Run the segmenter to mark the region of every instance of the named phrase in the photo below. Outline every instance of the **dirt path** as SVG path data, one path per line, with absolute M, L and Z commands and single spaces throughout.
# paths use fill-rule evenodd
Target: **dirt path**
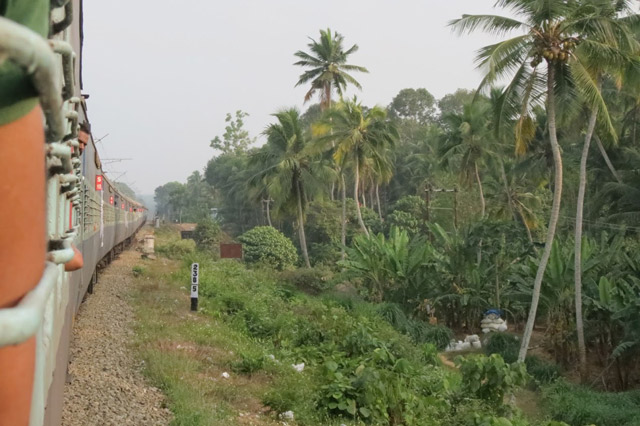
M 149 385 L 141 373 L 141 363 L 136 360 L 130 345 L 133 335 L 134 312 L 128 301 L 128 295 L 134 282 L 131 272 L 132 267 L 139 261 L 140 253 L 130 248 L 103 271 L 93 294 L 88 297 L 81 307 L 75 323 L 70 352 L 69 381 L 65 388 L 62 426 L 111 425 L 168 425 L 171 419 L 171 412 L 163 406 L 164 397 L 160 390 Z

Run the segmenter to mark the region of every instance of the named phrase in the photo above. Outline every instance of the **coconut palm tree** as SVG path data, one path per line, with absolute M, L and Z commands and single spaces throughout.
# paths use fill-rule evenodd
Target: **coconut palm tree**
M 588 104 L 603 109 L 604 102 L 597 85 L 589 75 L 582 62 L 576 59 L 575 49 L 580 45 L 585 49 L 603 51 L 616 42 L 613 29 L 617 25 L 614 20 L 600 14 L 591 1 L 523 0 L 498 0 L 496 6 L 508 9 L 514 18 L 494 15 L 465 15 L 451 22 L 452 27 L 463 33 L 481 29 L 493 34 L 502 35 L 515 31 L 518 35 L 480 49 L 477 60 L 479 65 L 487 71 L 480 87 L 480 91 L 500 79 L 511 76 L 511 80 L 503 92 L 501 105 L 498 112 L 498 128 L 501 121 L 519 117 L 516 124 L 516 144 L 526 146 L 527 140 L 532 138 L 535 126 L 530 115 L 531 106 L 546 101 L 547 122 L 554 166 L 553 199 L 545 245 L 539 264 L 534 283 L 530 310 L 521 345 L 518 360 L 523 361 L 526 356 L 536 317 L 542 282 L 550 255 L 559 215 L 562 191 L 563 164 L 557 136 L 557 97 L 565 104 L 571 102 L 571 94 L 581 93 Z M 613 128 L 609 121 L 606 126 Z
M 533 244 L 533 237 L 531 231 L 539 226 L 539 221 L 536 213 L 540 208 L 542 201 L 535 191 L 535 183 L 513 163 L 505 160 L 499 156 L 495 156 L 491 163 L 493 169 L 498 172 L 500 176 L 495 176 L 487 182 L 487 195 L 493 201 L 489 210 L 491 215 L 504 219 L 511 217 L 515 222 L 520 223 L 524 226 L 529 242 Z
M 275 211 L 281 211 L 296 212 L 300 246 L 306 266 L 310 267 L 304 224 L 304 214 L 309 196 L 318 190 L 322 183 L 322 179 L 326 170 L 322 169 L 323 165 L 307 152 L 309 141 L 302 128 L 300 121 L 300 115 L 297 109 L 292 108 L 274 114 L 278 122 L 269 125 L 263 133 L 267 138 L 266 144 L 251 157 L 252 164 L 258 164 L 262 166 L 262 170 L 251 178 L 250 185 L 257 186 L 260 182 L 266 187 L 266 191 L 274 200 Z
M 581 156 L 579 178 L 579 186 L 577 200 L 574 245 L 574 271 L 576 327 L 581 377 L 584 382 L 588 376 L 582 309 L 582 240 L 584 201 L 587 181 L 587 161 L 591 142 L 599 115 L 610 122 L 608 110 L 599 108 L 599 104 L 586 104 L 587 108 L 590 112 Z M 616 78 L 620 78 L 628 63 L 632 62 L 628 54 L 633 55 L 638 53 L 638 45 L 630 29 L 624 22 L 628 18 L 624 18 L 619 21 L 619 25 L 615 26 L 617 43 L 609 45 L 606 50 L 589 48 L 589 45 L 581 45 L 576 49 L 575 60 L 580 62 L 588 74 L 583 77 L 591 79 L 599 91 L 605 74 L 610 74 Z M 594 2 L 594 7 L 598 8 L 600 15 L 615 19 L 621 14 L 629 15 L 631 11 L 631 1 L 602 0 Z M 599 40 L 605 45 L 608 40 Z
M 443 162 L 449 165 L 456 163 L 459 167 L 459 175 L 462 182 L 468 184 L 475 181 L 479 190 L 481 210 L 481 216 L 485 217 L 486 203 L 483 186 L 479 169 L 488 154 L 490 115 L 490 105 L 484 101 L 478 101 L 463 106 L 463 113 L 449 113 L 442 118 L 446 130 L 443 136 L 443 143 L 440 149 Z
M 389 149 L 394 146 L 398 136 L 397 128 L 386 119 L 386 111 L 378 106 L 368 109 L 363 107 L 355 98 L 341 102 L 328 111 L 322 123 L 315 128 L 318 135 L 318 145 L 325 148 L 332 147 L 334 160 L 342 172 L 342 200 L 344 205 L 346 198 L 344 171 L 346 167 L 353 168 L 354 190 L 354 198 L 356 202 L 356 210 L 358 222 L 363 232 L 369 237 L 369 232 L 364 224 L 358 199 L 359 189 L 361 181 L 361 171 L 368 165 L 376 173 L 383 177 L 388 173 L 389 165 Z M 343 228 L 346 221 L 345 213 L 343 208 Z
M 341 34 L 329 30 L 320 30 L 320 37 L 318 41 L 312 39 L 308 46 L 310 53 L 299 51 L 294 54 L 301 60 L 293 64 L 310 69 L 301 74 L 295 87 L 311 82 L 311 86 L 305 97 L 305 102 L 309 101 L 317 91 L 320 91 L 320 104 L 323 111 L 331 105 L 332 92 L 334 88 L 341 97 L 348 84 L 350 84 L 361 90 L 361 85 L 349 72 L 355 71 L 369 73 L 365 67 L 347 64 L 348 57 L 359 49 L 356 43 L 345 51 L 343 46 L 344 38 Z

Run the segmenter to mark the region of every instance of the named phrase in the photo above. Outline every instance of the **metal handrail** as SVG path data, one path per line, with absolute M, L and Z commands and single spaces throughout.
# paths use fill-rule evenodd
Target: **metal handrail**
M 61 83 L 58 68 L 56 64 L 57 58 L 48 42 L 37 33 L 4 17 L 0 17 L 0 57 L 9 59 L 26 69 L 27 74 L 31 77 L 32 82 L 40 96 L 40 101 L 47 120 L 47 141 L 58 141 L 64 136 L 65 128 L 65 118 L 62 113 Z
M 59 276 L 58 269 L 53 263 L 46 262 L 44 271 L 40 280 L 36 287 L 24 296 L 16 306 L 11 308 L 0 309 L 0 347 L 19 344 L 27 340 L 36 334 L 41 324 L 45 310 L 45 305 L 54 286 Z

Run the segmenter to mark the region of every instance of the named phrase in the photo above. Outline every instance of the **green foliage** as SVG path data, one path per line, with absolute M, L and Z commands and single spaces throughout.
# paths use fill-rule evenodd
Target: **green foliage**
M 231 365 L 233 371 L 239 373 L 247 374 L 250 375 L 264 368 L 265 362 L 265 357 L 262 353 L 256 352 L 249 353 L 240 353 L 240 360 L 234 361 Z
M 517 361 L 521 342 L 515 334 L 505 333 L 490 333 L 484 345 L 484 350 L 487 355 L 498 354 L 508 363 L 513 363 Z M 528 355 L 525 361 L 527 371 L 538 384 L 544 384 L 554 382 L 560 375 L 561 369 L 557 364 L 547 361 L 534 355 Z
M 132 275 L 133 273 L 134 277 L 138 277 L 143 275 L 146 273 L 146 269 L 143 267 L 139 265 L 135 265 L 132 269 Z
M 640 424 L 640 390 L 622 393 L 605 393 L 570 384 L 563 381 L 558 382 L 544 389 L 544 407 L 554 419 L 565 422 L 571 425 L 581 425 L 594 424 L 600 426 L 634 426 Z
M 269 265 L 276 269 L 281 270 L 291 267 L 297 262 L 297 252 L 291 241 L 281 233 L 273 227 L 264 226 L 262 227 L 256 227 L 246 232 L 238 238 L 243 245 L 243 252 L 245 261 L 249 263 L 259 263 Z
M 459 366 L 462 377 L 462 386 L 465 393 L 476 397 L 487 402 L 491 406 L 495 408 L 502 406 L 505 394 L 511 392 L 520 386 L 525 385 L 529 377 L 526 371 L 526 366 L 522 363 L 507 364 L 499 354 L 493 354 L 489 356 L 480 356 L 458 357 L 456 361 Z
M 250 178 L 261 170 L 257 167 L 252 166 L 249 162 L 249 152 L 222 154 L 211 159 L 207 164 L 205 171 L 205 177 L 207 184 L 216 189 L 215 204 L 210 207 L 218 208 L 218 218 L 222 222 L 224 229 L 233 235 L 237 235 L 262 223 L 263 218 L 259 208 L 255 205 L 254 196 L 246 185 Z
M 517 335 L 509 333 L 490 333 L 487 338 L 487 340 L 484 345 L 484 350 L 487 355 L 498 354 L 508 363 L 512 363 L 517 360 L 521 342 L 520 341 Z
M 201 264 L 201 284 L 202 304 L 211 315 L 224 321 L 248 339 L 261 344 L 263 350 L 242 350 L 231 364 L 234 371 L 244 374 L 255 374 L 260 371 L 272 371 L 278 384 L 261 398 L 274 412 L 295 411 L 297 421 L 307 424 L 331 424 L 335 415 L 371 424 L 403 423 L 409 425 L 421 425 L 425 418 L 446 418 L 450 406 L 447 401 L 450 382 L 449 373 L 440 369 L 435 345 L 416 346 L 381 319 L 375 308 L 368 303 L 352 300 L 349 312 L 332 299 L 316 299 L 299 292 L 287 290 L 272 276 L 261 270 L 247 270 L 234 261 Z M 302 362 L 306 364 L 303 372 L 297 373 L 289 366 Z M 278 362 L 269 360 L 265 354 L 274 354 Z
M 222 139 L 218 136 L 213 139 L 210 144 L 212 148 L 220 151 L 224 154 L 245 152 L 249 147 L 249 146 L 255 142 L 255 138 L 250 137 L 249 133 L 244 127 L 244 119 L 249 116 L 249 114 L 238 109 L 235 113 L 235 120 L 230 113 L 226 114 L 225 122 L 228 123 L 225 129 Z
M 405 196 L 397 201 L 394 206 L 392 211 L 388 216 L 386 222 L 390 229 L 394 227 L 405 230 L 412 236 L 426 233 L 426 203 L 422 198 L 415 196 Z
M 559 378 L 562 370 L 557 364 L 544 360 L 534 355 L 528 355 L 525 361 L 527 368 L 527 372 L 540 384 L 547 384 L 553 382 Z
M 220 241 L 221 231 L 219 224 L 211 219 L 208 218 L 199 222 L 198 223 L 193 234 L 193 239 L 195 242 L 198 249 L 205 251 L 215 251 Z
M 311 294 L 318 294 L 330 288 L 333 274 L 328 268 L 304 268 L 286 271 L 281 272 L 282 279 L 297 288 Z
M 215 203 L 213 188 L 203 177 L 199 171 L 194 171 L 187 179 L 185 184 L 177 182 L 170 182 L 155 189 L 156 212 L 158 216 L 170 222 L 197 222 L 210 216 L 211 210 Z
M 364 235 L 354 238 L 353 247 L 347 250 L 348 259 L 339 263 L 344 267 L 346 276 L 363 280 L 364 290 L 370 299 L 376 301 L 386 300 L 407 305 L 407 296 L 421 286 L 422 268 L 426 255 L 426 246 L 418 241 L 412 244 L 406 231 L 394 228 L 388 240 L 382 233 L 368 238 Z
M 428 325 L 424 331 L 421 336 L 420 341 L 434 344 L 439 350 L 443 350 L 447 347 L 454 335 L 452 330 L 445 326 L 441 325 Z
M 411 87 L 400 91 L 393 99 L 388 108 L 389 115 L 393 118 L 410 121 L 423 125 L 433 122 L 435 118 L 435 99 L 431 93 L 425 88 L 412 89 Z
M 189 239 L 181 240 L 183 239 L 172 239 L 164 243 L 159 243 L 155 245 L 155 251 L 159 254 L 171 259 L 180 259 L 195 252 L 196 247 L 194 241 Z
M 296 51 L 295 56 L 300 59 L 294 65 L 308 68 L 299 78 L 296 86 L 311 82 L 311 86 L 305 97 L 305 101 L 309 101 L 318 90 L 320 94 L 320 103 L 322 108 L 328 108 L 331 104 L 331 95 L 334 87 L 341 97 L 348 83 L 360 89 L 361 85 L 346 71 L 357 71 L 367 73 L 368 69 L 355 65 L 347 64 L 348 56 L 358 50 L 358 45 L 354 45 L 347 49 L 343 48 L 344 36 L 328 28 L 320 31 L 320 37 L 318 41 L 312 39 L 308 46 L 311 53 Z

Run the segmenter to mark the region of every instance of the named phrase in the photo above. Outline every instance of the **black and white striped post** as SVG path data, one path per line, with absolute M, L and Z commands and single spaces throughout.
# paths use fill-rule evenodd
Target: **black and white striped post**
M 199 275 L 199 264 L 194 262 L 191 266 L 191 311 L 197 311 L 198 307 L 198 297 Z

